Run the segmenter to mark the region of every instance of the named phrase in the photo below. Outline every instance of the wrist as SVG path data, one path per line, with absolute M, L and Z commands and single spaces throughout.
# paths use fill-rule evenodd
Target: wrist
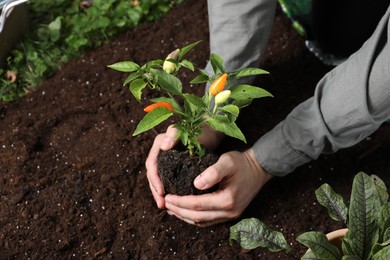
M 270 180 L 273 176 L 264 169 L 263 168 L 259 163 L 256 158 L 254 153 L 253 148 L 249 148 L 249 149 L 243 152 L 243 154 L 247 159 L 251 166 L 258 174 L 262 179 L 264 182 L 264 183 Z

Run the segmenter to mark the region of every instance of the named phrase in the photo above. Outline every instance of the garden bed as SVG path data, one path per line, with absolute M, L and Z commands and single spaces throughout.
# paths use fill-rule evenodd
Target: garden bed
M 111 42 L 68 63 L 27 97 L 11 103 L 0 103 L 0 251 L 4 259 L 100 258 L 131 259 L 289 259 L 284 254 L 258 249 L 245 253 L 236 246 L 229 246 L 229 227 L 239 220 L 207 228 L 199 228 L 185 223 L 158 209 L 154 202 L 146 179 L 144 163 L 156 133 L 165 130 L 166 124 L 137 137 L 131 137 L 137 123 L 144 115 L 143 106 L 134 101 L 127 88 L 122 87 L 123 75 L 107 68 L 107 65 L 122 60 L 133 60 L 141 64 L 152 59 L 163 58 L 173 49 L 200 40 L 204 41 L 188 55 L 200 65 L 205 65 L 208 56 L 208 31 L 206 1 L 186 0 L 157 22 L 142 25 L 113 38 Z M 328 218 L 324 208 L 316 203 L 314 190 L 325 182 L 346 197 L 350 192 L 353 176 L 359 171 L 379 175 L 386 181 L 384 174 L 390 172 L 388 157 L 390 150 L 390 125 L 385 125 L 360 144 L 332 155 L 322 156 L 317 160 L 301 167 L 287 177 L 274 179 L 266 186 L 245 211 L 242 217 L 257 217 L 273 228 L 282 231 L 292 245 L 294 257 L 299 257 L 306 249 L 295 242 L 296 235 L 310 230 L 329 231 L 342 226 Z M 269 46 L 261 67 L 272 73 L 258 79 L 259 85 L 272 93 L 276 98 L 256 101 L 243 111 L 238 123 L 247 138 L 249 146 L 286 116 L 293 107 L 313 94 L 316 82 L 331 68 L 323 65 L 304 47 L 303 39 L 291 28 L 290 21 L 278 10 Z M 238 141 L 226 138 L 219 152 L 248 147 Z M 195 93 L 202 93 L 202 88 L 190 87 L 187 83 L 187 88 Z M 183 75 L 189 82 L 193 77 L 192 72 Z

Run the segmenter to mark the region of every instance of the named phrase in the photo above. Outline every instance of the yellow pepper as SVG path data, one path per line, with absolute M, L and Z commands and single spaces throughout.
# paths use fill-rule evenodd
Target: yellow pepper
M 227 101 L 231 94 L 231 91 L 229 90 L 223 90 L 222 92 L 218 93 L 215 97 L 215 103 L 218 104 L 216 105 L 221 104 Z
M 180 50 L 178 49 L 176 49 L 176 50 L 170 53 L 166 58 L 163 64 L 163 70 L 168 73 L 171 74 L 175 72 L 176 70 L 176 64 L 170 61 L 167 60 L 172 59 L 176 60 L 178 56 Z

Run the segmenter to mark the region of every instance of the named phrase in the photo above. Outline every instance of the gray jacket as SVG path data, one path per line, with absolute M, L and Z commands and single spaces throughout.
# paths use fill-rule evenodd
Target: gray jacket
M 321 153 L 332 153 L 342 148 L 349 147 L 359 142 L 378 129 L 383 122 L 390 118 L 390 17 L 390 6 L 373 34 L 357 52 L 352 55 L 344 62 L 325 75 L 319 82 L 316 87 L 314 96 L 299 105 L 281 122 L 273 129 L 258 140 L 253 146 L 256 158 L 261 166 L 267 171 L 276 176 L 283 176 L 293 171 L 296 167 L 318 158 Z M 211 52 L 217 53 L 224 59 L 228 72 L 244 67 L 254 67 L 259 66 L 261 54 L 266 48 L 275 12 L 276 0 L 208 0 L 210 35 L 210 46 Z M 211 71 L 210 65 L 205 69 Z

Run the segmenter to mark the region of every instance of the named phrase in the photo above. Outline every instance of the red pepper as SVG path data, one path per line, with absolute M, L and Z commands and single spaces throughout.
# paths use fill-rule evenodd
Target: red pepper
M 213 96 L 215 96 L 222 91 L 225 87 L 228 75 L 225 73 L 223 74 L 213 82 L 209 89 L 210 94 Z
M 148 113 L 159 107 L 166 107 L 168 110 L 173 111 L 173 105 L 168 102 L 157 102 L 155 103 L 154 103 L 144 108 L 144 111 Z

